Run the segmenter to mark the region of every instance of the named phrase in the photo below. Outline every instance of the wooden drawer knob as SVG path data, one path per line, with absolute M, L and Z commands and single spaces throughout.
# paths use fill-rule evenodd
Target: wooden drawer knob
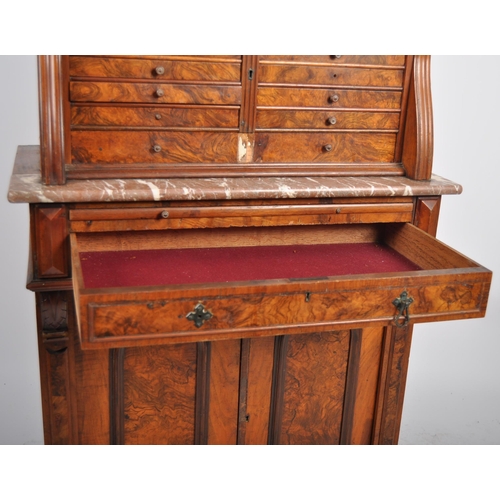
M 162 97 L 164 95 L 164 91 L 160 88 L 155 91 L 155 95 L 158 97 Z
M 331 103 L 335 103 L 339 101 L 339 96 L 337 94 L 333 94 L 328 97 L 328 101 Z
M 157 153 L 161 152 L 162 149 L 160 145 L 154 145 L 153 148 L 152 148 L 155 153 Z
M 327 120 L 327 124 L 331 125 L 335 125 L 336 123 L 337 122 L 335 117 L 329 117 Z
M 332 150 L 332 146 L 331 144 L 327 144 L 323 146 L 323 150 L 326 152 L 331 152 Z
M 154 71 L 155 71 L 156 75 L 163 75 L 165 71 L 164 67 L 163 66 L 159 66 L 157 67 L 156 67 Z

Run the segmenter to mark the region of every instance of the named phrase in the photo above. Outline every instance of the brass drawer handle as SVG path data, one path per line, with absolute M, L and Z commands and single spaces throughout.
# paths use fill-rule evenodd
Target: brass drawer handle
M 160 88 L 155 91 L 155 95 L 158 97 L 162 97 L 164 95 L 164 91 Z
M 327 124 L 331 125 L 335 125 L 337 121 L 335 117 L 329 117 L 327 120 Z
M 160 215 L 161 215 L 162 218 L 168 218 L 169 216 L 169 212 L 165 210 L 163 211 L 162 211 Z
M 403 327 L 407 326 L 410 320 L 409 309 L 408 311 L 409 306 L 413 303 L 413 298 L 409 296 L 407 292 L 403 291 L 399 298 L 394 299 L 393 304 L 397 309 L 397 312 L 394 317 L 394 323 L 396 327 Z
M 156 70 L 154 70 L 157 75 L 163 75 L 165 71 L 164 67 L 163 66 L 159 66 L 154 69 Z
M 338 59 L 342 57 L 341 55 L 331 55 L 330 57 L 333 59 Z
M 328 101 L 331 103 L 335 103 L 339 101 L 339 96 L 336 94 L 334 94 L 329 96 Z
M 152 148 L 155 153 L 157 153 L 161 152 L 162 149 L 160 145 L 154 145 L 153 148 Z
M 331 152 L 332 150 L 333 149 L 331 144 L 327 144 L 323 146 L 323 150 L 326 152 Z
M 193 311 L 189 313 L 186 317 L 189 321 L 193 321 L 196 327 L 196 328 L 200 328 L 204 323 L 206 321 L 212 318 L 213 314 L 206 310 L 204 306 L 200 302 L 194 309 Z
M 155 117 L 156 120 L 160 120 L 162 118 L 161 114 L 157 113 L 156 112 Z

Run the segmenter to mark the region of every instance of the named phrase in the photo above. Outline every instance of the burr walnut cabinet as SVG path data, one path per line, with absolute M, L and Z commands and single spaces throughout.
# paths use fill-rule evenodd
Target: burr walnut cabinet
M 8 199 L 31 204 L 31 245 L 27 287 L 35 292 L 36 299 L 45 443 L 66 444 L 397 444 L 413 327 L 414 323 L 482 317 L 486 311 L 491 272 L 435 239 L 441 196 L 461 193 L 461 187 L 432 173 L 433 132 L 428 56 L 39 56 L 39 82 L 41 145 L 19 147 Z

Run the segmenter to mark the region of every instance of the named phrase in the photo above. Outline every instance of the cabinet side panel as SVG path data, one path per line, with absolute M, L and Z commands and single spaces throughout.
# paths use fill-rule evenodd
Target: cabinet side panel
M 197 346 L 193 343 L 168 346 L 151 346 L 127 349 L 125 353 L 124 364 L 124 444 L 194 444 L 195 430 L 195 397 Z
M 328 333 L 291 336 L 288 342 L 280 444 L 339 444 L 342 417 L 350 334 L 349 330 Z

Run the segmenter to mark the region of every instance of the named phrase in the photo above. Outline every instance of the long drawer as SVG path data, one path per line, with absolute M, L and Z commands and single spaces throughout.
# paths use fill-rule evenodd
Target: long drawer
M 395 325 L 402 328 L 413 323 L 484 316 L 491 279 L 491 272 L 409 224 L 369 224 L 356 226 L 332 226 L 326 232 L 322 227 L 298 228 L 188 230 L 188 236 L 178 231 L 149 234 L 104 233 L 71 235 L 73 279 L 79 329 L 83 348 L 104 348 L 237 338 L 288 333 L 305 333 L 375 325 Z
M 187 81 L 216 81 L 239 82 L 241 73 L 241 57 L 235 57 L 225 62 L 218 62 L 224 58 L 214 61 L 209 58 L 202 60 L 198 58 L 184 58 L 160 57 L 134 57 L 94 56 L 71 56 L 69 72 L 71 77 L 94 77 L 115 79 L 124 78 Z
M 273 162 L 280 163 L 284 162 L 337 163 L 353 163 L 390 162 L 394 161 L 394 152 L 396 140 L 396 133 L 346 132 L 321 132 L 256 132 L 255 139 L 254 158 L 256 162 Z
M 145 106 L 101 106 L 82 105 L 71 107 L 71 121 L 72 127 L 106 127 L 147 128 L 176 127 L 207 128 L 231 128 L 238 130 L 239 109 L 235 107 L 212 106 L 208 107 L 182 106 L 159 106 L 155 105 Z
M 304 110 L 276 109 L 264 108 L 257 110 L 256 123 L 256 129 L 370 129 L 391 130 L 396 131 L 399 126 L 400 114 L 396 112 L 390 113 L 335 110 Z
M 145 163 L 145 169 L 148 163 L 181 163 L 188 162 L 195 163 L 199 162 L 232 163 L 236 162 L 238 143 L 236 132 L 186 132 L 142 131 L 98 131 L 76 130 L 71 133 L 72 159 L 73 163 L 89 163 L 93 164 L 106 163 L 114 164 L 139 163 Z
M 405 62 L 405 56 L 399 55 L 264 55 L 259 58 L 261 62 L 271 61 L 275 61 L 299 63 L 345 64 L 375 65 L 386 66 L 402 66 Z
M 131 103 L 156 103 L 197 104 L 209 105 L 226 104 L 241 104 L 241 86 L 216 84 L 212 85 L 188 84 L 148 83 L 131 83 L 113 82 L 79 81 L 70 83 L 70 100 L 74 102 Z
M 401 105 L 401 91 L 369 91 L 337 89 L 321 89 L 299 88 L 273 87 L 265 86 L 267 87 L 259 87 L 257 91 L 257 106 L 306 107 L 356 108 L 395 109 L 399 109 Z

